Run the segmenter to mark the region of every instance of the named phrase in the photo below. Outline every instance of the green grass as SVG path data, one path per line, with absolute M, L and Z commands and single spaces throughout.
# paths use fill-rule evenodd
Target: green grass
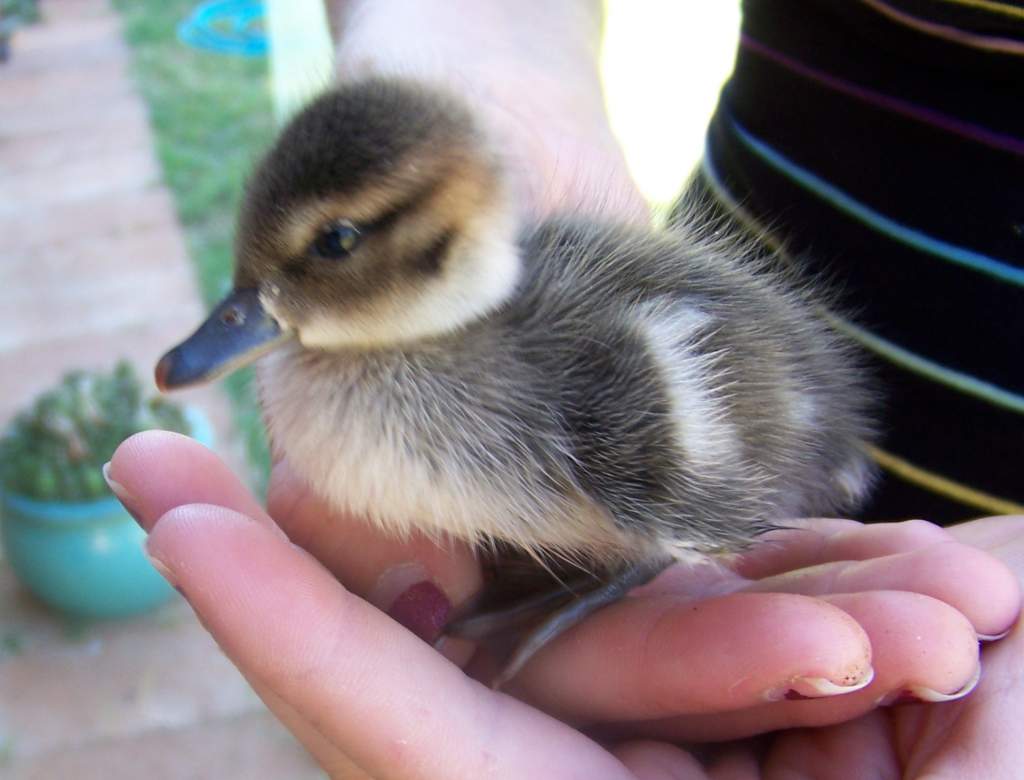
M 273 136 L 274 124 L 266 61 L 203 52 L 184 45 L 177 39 L 177 25 L 191 13 L 195 0 L 113 0 L 123 22 L 125 38 L 132 49 L 135 80 L 148 105 L 164 179 L 173 194 L 204 300 L 210 305 L 230 288 L 234 217 L 247 173 Z M 269 456 L 258 409 L 253 397 L 251 371 L 241 371 L 224 380 L 235 410 L 236 425 L 245 439 L 247 452 L 262 488 L 268 470 Z

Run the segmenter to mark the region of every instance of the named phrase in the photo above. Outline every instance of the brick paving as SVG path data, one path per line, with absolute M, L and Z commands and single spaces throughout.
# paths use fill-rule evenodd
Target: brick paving
M 196 325 L 203 310 L 171 198 L 161 183 L 145 109 L 130 80 L 128 53 L 115 15 L 104 0 L 45 0 L 43 23 L 16 32 L 10 61 L 0 66 L 0 424 L 70 368 L 108 367 L 125 355 L 147 376 L 160 353 Z M 321 776 L 295 742 L 271 716 L 180 601 L 137 620 L 99 623 L 73 629 L 24 594 L 0 558 L 0 778 L 64 778 L 309 778 Z M 209 389 L 188 393 L 184 399 L 203 408 L 215 423 L 222 453 L 238 468 L 243 460 L 230 430 L 228 403 L 219 391 Z

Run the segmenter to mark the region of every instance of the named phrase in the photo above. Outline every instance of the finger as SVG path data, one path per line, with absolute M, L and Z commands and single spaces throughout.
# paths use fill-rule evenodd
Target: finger
M 511 690 L 523 699 L 570 721 L 584 722 L 661 717 L 682 713 L 705 713 L 741 709 L 791 695 L 824 696 L 866 686 L 872 675 L 870 642 L 864 631 L 845 611 L 820 600 L 786 594 L 735 594 L 696 603 L 674 597 L 630 598 L 600 612 L 545 649 L 524 669 Z
M 602 729 L 600 735 L 605 737 L 640 736 L 653 739 L 715 741 L 740 738 L 783 729 L 830 725 L 858 717 L 884 703 L 899 701 L 953 701 L 970 693 L 979 677 L 978 644 L 972 627 L 959 612 L 943 602 L 915 593 L 880 591 L 865 593 L 829 596 L 822 599 L 849 613 L 867 632 L 873 648 L 872 661 L 876 676 L 870 686 L 848 694 L 811 700 L 786 700 L 718 714 L 691 714 L 644 723 L 620 724 Z
M 258 523 L 230 510 L 206 505 L 186 505 L 173 510 L 155 524 L 148 541 L 148 551 L 171 581 L 178 585 L 223 649 L 248 678 L 274 693 L 370 776 L 421 778 L 535 777 L 586 776 L 625 778 L 629 775 L 617 760 L 577 732 L 519 702 L 478 685 L 419 640 L 363 600 L 349 593 L 311 556 Z
M 973 627 L 960 611 L 941 601 L 923 594 L 895 591 L 880 591 L 872 593 L 840 594 L 828 596 L 824 599 L 848 612 L 869 634 L 877 661 L 875 682 L 869 688 L 853 695 L 868 704 L 892 704 L 895 698 L 933 702 L 950 701 L 967 695 L 979 681 L 979 647 Z M 837 705 L 839 700 L 831 700 L 827 705 Z
M 1003 633 L 1014 621 L 1020 610 L 1021 599 L 1020 588 L 1012 571 L 996 558 L 972 546 L 950 541 L 937 544 L 910 552 L 853 562 L 843 561 L 818 565 L 762 579 L 748 585 L 743 590 L 750 592 L 782 592 L 822 595 L 833 593 L 852 593 L 874 590 L 897 590 L 921 593 L 943 601 L 960 611 L 974 626 L 979 636 Z
M 1015 575 L 1019 588 L 1024 588 L 1024 516 L 999 516 L 983 518 L 953 527 L 949 531 L 961 542 L 987 551 L 1005 564 Z M 980 634 L 981 638 L 987 640 L 1000 639 L 1008 630 L 991 634 Z
M 332 743 L 309 721 L 267 687 L 249 679 L 249 683 L 278 720 L 291 732 L 330 778 L 344 778 L 344 780 L 374 780 L 371 776 L 344 754 Z
M 1019 777 L 1024 755 L 1024 745 L 1019 736 L 1019 724 L 1024 711 L 1020 695 L 1020 659 L 1024 653 L 1024 631 L 1019 623 L 1007 637 L 998 643 L 986 645 L 982 652 L 984 673 L 976 691 L 970 696 L 938 711 L 921 707 L 904 708 L 899 714 L 896 748 L 903 761 L 904 777 L 971 777 L 984 767 L 984 777 Z
M 429 642 L 435 638 L 452 612 L 480 588 L 480 568 L 467 549 L 459 545 L 443 546 L 418 536 L 403 542 L 382 535 L 363 522 L 337 515 L 318 500 L 283 466 L 276 467 L 270 491 L 276 518 L 285 532 L 326 564 L 348 587 L 388 612 Z M 237 511 L 274 528 L 274 523 L 248 490 L 216 454 L 192 439 L 176 434 L 151 430 L 131 437 L 114 453 L 106 473 L 116 494 L 146 530 L 171 508 L 190 503 L 209 503 Z
M 151 528 L 158 518 L 173 508 L 194 501 L 218 505 L 249 515 L 269 528 L 273 523 L 242 483 L 213 452 L 190 438 L 162 431 L 150 431 L 128 438 L 114 454 L 105 475 L 113 484 L 118 497 L 131 508 L 136 518 L 145 529 Z M 357 778 L 366 776 L 293 709 L 267 688 L 250 680 L 252 686 L 275 715 L 332 776 Z
M 996 548 L 1005 543 L 1020 539 L 1024 534 L 1024 516 L 1019 515 L 999 516 L 987 517 L 949 527 L 950 534 L 959 541 L 987 550 Z
M 758 579 L 791 570 L 828 562 L 846 560 L 862 560 L 907 552 L 951 540 L 949 533 L 940 527 L 922 520 L 910 520 L 904 522 L 866 525 L 849 520 L 813 519 L 795 522 L 798 527 L 766 534 L 756 546 L 736 559 L 732 568 L 747 579 Z
M 208 503 L 232 509 L 267 525 L 274 524 L 249 490 L 215 453 L 196 441 L 180 434 L 163 431 L 148 431 L 131 436 L 116 449 L 104 474 L 116 495 L 144 529 L 148 530 L 165 513 L 178 506 L 189 503 Z
M 696 758 L 677 747 L 659 742 L 638 740 L 624 743 L 616 747 L 612 753 L 640 780 L 706 780 L 708 775 Z
M 845 780 L 849 778 L 878 778 L 922 775 L 909 772 L 893 749 L 891 723 L 883 711 L 876 711 L 851 721 L 830 727 L 815 729 L 797 729 L 783 732 L 773 741 L 763 764 L 764 777 L 806 777 L 809 766 L 814 768 L 815 780 Z
M 335 512 L 297 477 L 285 461 L 273 469 L 268 494 L 268 509 L 292 540 L 314 555 L 349 589 L 387 610 L 413 587 L 425 592 L 427 584 L 432 584 L 438 591 L 435 597 L 445 598 L 451 608 L 458 609 L 480 590 L 482 583 L 481 569 L 470 548 L 453 540 L 442 542 L 414 533 L 406 539 L 398 539 L 384 534 L 365 521 Z

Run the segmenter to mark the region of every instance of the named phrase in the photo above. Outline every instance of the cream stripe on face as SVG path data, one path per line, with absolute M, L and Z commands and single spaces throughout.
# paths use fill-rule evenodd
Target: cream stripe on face
M 357 198 L 334 197 L 310 202 L 296 206 L 288 216 L 288 220 L 281 233 L 283 243 L 282 254 L 287 257 L 301 256 L 306 252 L 324 226 L 340 221 L 347 221 L 361 229 L 376 222 L 394 210 L 404 210 L 406 202 L 409 208 L 414 208 L 417 196 L 407 196 L 408 189 L 395 186 L 376 186 L 361 190 Z M 431 185 L 420 185 L 421 190 L 429 190 Z
M 264 283 L 277 282 L 282 294 L 273 297 L 264 289 L 265 307 L 294 330 L 303 345 L 321 349 L 386 346 L 450 332 L 486 314 L 508 298 L 518 282 L 520 267 L 512 210 L 498 169 L 489 156 L 464 149 L 431 158 L 429 149 L 420 149 L 417 155 L 359 191 L 302 203 L 292 209 L 278 240 L 280 248 L 264 275 Z M 323 231 L 344 220 L 360 231 L 362 240 L 349 254 L 336 262 L 309 250 Z
M 479 161 L 453 159 L 449 156 L 428 158 L 421 152 L 409 156 L 379 181 L 365 185 L 353 193 L 333 194 L 321 199 L 298 204 L 292 208 L 281 234 L 282 242 L 281 253 L 289 258 L 304 254 L 323 226 L 345 219 L 360 228 L 389 227 L 396 222 L 417 213 L 423 213 L 435 223 L 442 215 L 450 222 L 456 222 L 477 210 L 481 193 L 493 184 L 494 173 Z
M 371 308 L 357 310 L 319 311 L 301 326 L 297 336 L 304 346 L 322 349 L 350 347 L 383 347 L 451 332 L 495 309 L 514 292 L 521 270 L 521 261 L 512 238 L 512 226 L 504 208 L 497 208 L 492 213 L 482 215 L 468 225 L 452 245 L 438 275 L 425 281 L 418 290 L 406 287 L 392 295 L 380 297 Z

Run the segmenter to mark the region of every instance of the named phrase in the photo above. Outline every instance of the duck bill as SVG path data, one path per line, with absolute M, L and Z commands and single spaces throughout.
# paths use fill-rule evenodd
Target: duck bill
M 248 288 L 235 290 L 219 303 L 210 315 L 189 338 L 166 353 L 157 364 L 155 371 L 156 384 L 162 392 L 214 380 L 254 361 L 291 336 L 265 311 L 259 299 L 258 289 Z

